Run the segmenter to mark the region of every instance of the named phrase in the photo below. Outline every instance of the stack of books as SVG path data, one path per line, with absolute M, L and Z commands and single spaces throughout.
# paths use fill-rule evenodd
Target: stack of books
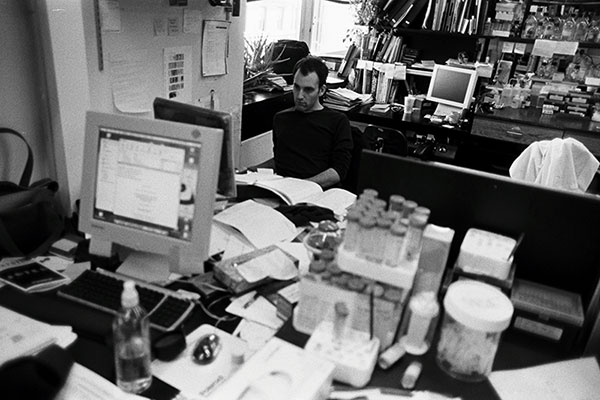
M 349 89 L 343 88 L 336 89 L 331 89 L 326 92 L 322 103 L 328 108 L 341 111 L 348 111 L 358 106 L 372 102 L 372 98 L 371 94 L 360 94 Z

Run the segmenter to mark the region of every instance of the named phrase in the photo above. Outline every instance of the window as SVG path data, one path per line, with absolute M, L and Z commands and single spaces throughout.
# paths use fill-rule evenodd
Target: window
M 245 37 L 250 40 L 262 36 L 274 41 L 281 39 L 292 39 L 303 40 L 308 44 L 312 54 L 325 55 L 344 55 L 349 42 L 345 39 L 354 22 L 354 16 L 351 5 L 346 1 L 340 0 L 248 0 L 246 11 L 246 20 Z

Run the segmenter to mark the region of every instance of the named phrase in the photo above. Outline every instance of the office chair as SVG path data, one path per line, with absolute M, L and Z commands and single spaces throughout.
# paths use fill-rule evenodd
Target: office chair
M 282 39 L 274 43 L 274 46 L 272 55 L 274 63 L 273 66 L 273 72 L 282 76 L 286 81 L 289 84 L 293 83 L 293 79 L 292 72 L 296 62 L 309 54 L 309 47 L 305 42 L 296 40 Z
M 13 129 L 0 127 L 0 160 L 4 160 L 0 165 L 0 181 L 4 180 L 14 182 L 24 186 L 29 186 L 33 168 L 33 155 L 25 137 Z
M 358 174 L 359 174 L 361 153 L 364 148 L 368 148 L 363 132 L 357 126 L 351 126 L 351 131 L 353 142 L 353 147 L 350 165 L 345 177 L 341 183 L 341 187 L 353 193 L 357 194 Z
M 408 142 L 406 136 L 400 131 L 395 129 L 373 125 L 368 125 L 365 129 L 363 135 L 366 142 L 366 148 L 379 152 L 402 156 L 407 156 L 408 152 Z

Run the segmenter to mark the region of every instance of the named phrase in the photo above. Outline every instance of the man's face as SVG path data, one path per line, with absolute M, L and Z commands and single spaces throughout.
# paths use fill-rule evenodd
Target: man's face
M 293 94 L 294 92 L 295 109 L 302 112 L 309 112 L 320 109 L 319 97 L 325 93 L 325 85 L 319 87 L 319 80 L 317 75 L 315 72 L 311 72 L 307 75 L 303 75 L 299 70 L 294 74 Z

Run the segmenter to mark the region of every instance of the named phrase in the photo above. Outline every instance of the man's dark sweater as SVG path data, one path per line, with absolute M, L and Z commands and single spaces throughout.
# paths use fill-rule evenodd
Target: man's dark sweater
M 342 113 L 325 108 L 321 110 L 305 113 L 291 109 L 283 110 L 275 115 L 273 121 L 274 158 L 276 173 L 280 175 L 305 179 L 316 175 L 330 168 L 334 168 L 342 181 L 345 177 L 350 164 L 353 145 L 349 121 L 347 117 Z

